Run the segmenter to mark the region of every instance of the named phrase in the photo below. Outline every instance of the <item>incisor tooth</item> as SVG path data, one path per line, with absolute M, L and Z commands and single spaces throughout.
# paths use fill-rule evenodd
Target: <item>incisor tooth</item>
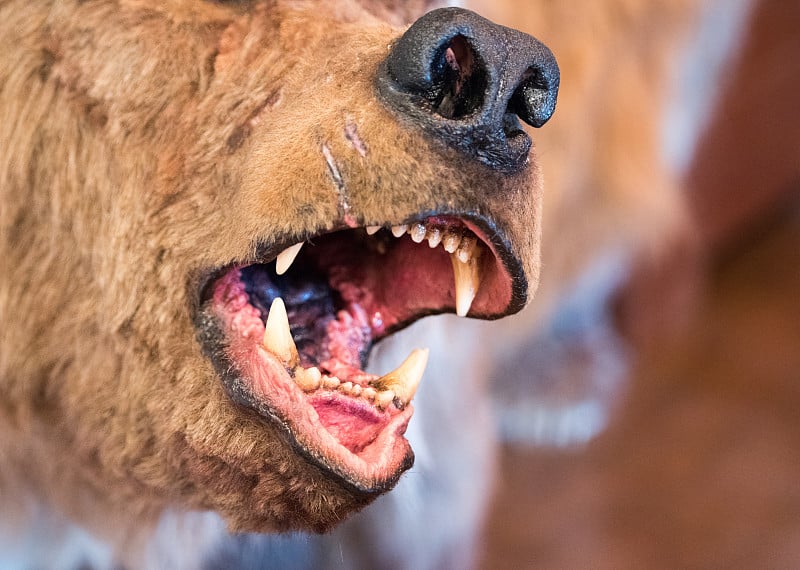
M 393 396 L 398 398 L 403 404 L 407 404 L 413 399 L 425 370 L 429 353 L 429 349 L 415 349 L 398 368 L 371 383 L 377 390 L 393 392 Z M 380 403 L 385 399 L 380 391 L 376 397 L 376 402 Z
M 457 252 L 456 253 L 460 261 L 466 263 L 472 258 L 477 242 L 475 238 L 467 236 L 465 236 L 462 240 Z
M 477 293 L 481 282 L 480 268 L 478 263 L 481 250 L 477 248 L 466 263 L 462 262 L 458 254 L 451 254 L 451 260 L 453 268 L 455 284 L 456 312 L 458 316 L 466 316 Z
M 373 235 L 378 232 L 381 228 L 381 226 L 367 226 L 366 229 L 366 233 L 369 235 Z
M 405 225 L 397 225 L 392 227 L 391 231 L 394 237 L 399 238 L 403 236 L 406 233 L 408 226 L 404 224 Z
M 461 242 L 461 235 L 448 231 L 445 235 L 443 242 L 443 248 L 449 253 L 455 253 L 459 246 Z
M 426 235 L 428 242 L 430 248 L 435 248 L 441 243 L 442 239 L 442 231 L 438 228 L 430 228 Z
M 416 243 L 421 243 L 425 238 L 427 231 L 425 225 L 419 223 L 415 223 L 409 231 L 412 240 Z
M 295 368 L 299 362 L 299 356 L 294 342 L 291 333 L 285 306 L 281 298 L 277 297 L 273 302 L 270 308 L 265 327 L 265 331 L 263 339 L 263 344 L 264 348 L 276 356 L 289 368 Z
M 303 245 L 303 241 L 287 248 L 278 255 L 276 261 L 276 273 L 280 275 L 284 274 L 289 268 L 299 253 Z

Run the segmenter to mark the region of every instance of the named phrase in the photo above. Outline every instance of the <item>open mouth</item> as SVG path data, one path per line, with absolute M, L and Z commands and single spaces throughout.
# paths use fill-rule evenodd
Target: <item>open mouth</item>
M 416 348 L 398 368 L 381 376 L 363 371 L 373 343 L 427 315 L 448 312 L 483 318 L 497 318 L 522 308 L 527 288 L 519 264 L 501 234 L 483 219 L 436 215 L 403 224 L 347 229 L 310 237 L 287 247 L 271 249 L 257 263 L 232 265 L 219 270 L 202 287 L 201 306 L 197 316 L 198 337 L 221 377 L 230 398 L 284 429 L 290 444 L 315 464 L 360 491 L 379 492 L 389 489 L 413 462 L 413 453 L 403 435 L 413 412 L 411 403 L 424 372 L 429 351 Z

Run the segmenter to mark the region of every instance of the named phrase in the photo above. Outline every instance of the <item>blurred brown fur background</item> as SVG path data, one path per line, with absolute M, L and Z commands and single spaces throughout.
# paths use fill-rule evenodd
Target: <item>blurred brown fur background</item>
M 476 0 L 469 6 L 497 22 L 531 32 L 554 49 L 562 69 L 562 89 L 554 128 L 535 133 L 546 179 L 543 285 L 536 309 L 502 329 L 509 341 L 493 379 L 499 430 L 504 439 L 500 477 L 484 539 L 482 568 L 793 568 L 800 565 L 800 247 L 800 4 L 775 0 L 744 2 L 536 2 Z

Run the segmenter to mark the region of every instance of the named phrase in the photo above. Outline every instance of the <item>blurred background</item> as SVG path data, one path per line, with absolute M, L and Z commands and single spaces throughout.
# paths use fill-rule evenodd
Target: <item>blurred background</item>
M 800 2 L 784 0 L 645 1 L 472 0 L 466 6 L 495 21 L 534 34 L 556 53 L 563 73 L 556 117 L 544 129 L 532 132 L 545 177 L 544 257 L 541 288 L 532 308 L 510 322 L 495 323 L 490 336 L 499 340 L 490 380 L 496 430 L 501 439 L 500 472 L 482 537 L 480 568 L 800 568 L 800 32 Z

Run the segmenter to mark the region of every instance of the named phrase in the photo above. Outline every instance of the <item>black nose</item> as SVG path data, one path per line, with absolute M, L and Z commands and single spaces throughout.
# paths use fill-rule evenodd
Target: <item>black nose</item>
M 519 123 L 518 118 L 535 127 L 541 127 L 554 112 L 559 84 L 559 68 L 551 51 L 536 39 L 519 31 L 494 24 L 472 12 L 457 8 L 445 8 L 429 12 L 413 24 L 393 46 L 378 75 L 379 92 L 387 103 L 436 138 L 496 169 L 512 172 L 526 163 L 531 142 Z

